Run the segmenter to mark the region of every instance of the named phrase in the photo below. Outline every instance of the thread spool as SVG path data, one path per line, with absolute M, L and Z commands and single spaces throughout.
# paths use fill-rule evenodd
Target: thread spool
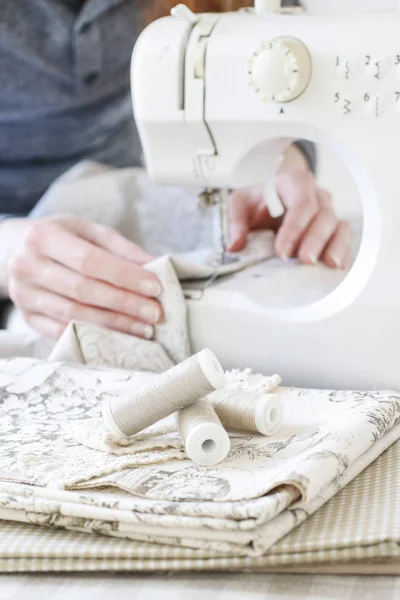
M 225 374 L 218 360 L 210 350 L 206 349 L 159 375 L 119 402 L 103 404 L 103 416 L 106 426 L 111 433 L 117 437 L 125 437 L 133 435 L 139 432 L 165 417 L 197 401 L 225 384 Z
M 284 415 L 284 408 L 282 400 L 280 396 L 275 394 L 269 394 L 252 391 L 236 391 L 228 389 L 214 391 L 209 397 L 212 404 L 223 425 L 229 428 L 259 433 L 270 437 L 279 431 Z
M 225 459 L 230 449 L 230 439 L 215 411 L 209 400 L 202 399 L 180 411 L 178 419 L 179 430 L 184 441 L 187 455 L 194 462 L 202 466 L 210 466 L 218 464 Z

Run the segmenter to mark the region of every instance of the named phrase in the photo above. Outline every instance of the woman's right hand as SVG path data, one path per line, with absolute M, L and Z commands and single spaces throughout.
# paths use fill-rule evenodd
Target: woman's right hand
M 153 337 L 155 324 L 162 319 L 162 307 L 156 299 L 162 291 L 161 285 L 155 275 L 144 270 L 142 266 L 153 258 L 146 252 L 111 228 L 69 216 L 52 216 L 36 220 L 20 219 L 16 231 L 24 232 L 18 249 L 8 263 L 8 294 L 15 305 L 21 310 L 28 325 L 48 338 L 58 339 L 71 320 L 82 320 L 149 339 Z M 7 222 L 2 222 L 2 227 L 7 227 Z M 11 219 L 8 228 L 14 225 Z

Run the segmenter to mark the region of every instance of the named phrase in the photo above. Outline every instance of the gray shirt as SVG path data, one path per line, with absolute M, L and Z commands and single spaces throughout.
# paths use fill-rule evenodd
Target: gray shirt
M 33 207 L 54 179 L 76 163 L 85 158 L 101 161 L 116 167 L 139 165 L 141 154 L 140 143 L 134 123 L 130 96 L 129 67 L 131 54 L 141 22 L 140 6 L 145 3 L 135 0 L 59 0 L 0 0 L 0 213 L 26 215 Z M 313 148 L 302 145 L 313 163 Z

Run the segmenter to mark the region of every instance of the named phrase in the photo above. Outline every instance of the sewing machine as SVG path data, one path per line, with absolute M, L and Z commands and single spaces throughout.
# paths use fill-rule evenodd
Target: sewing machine
M 266 373 L 279 372 L 287 384 L 341 388 L 400 388 L 400 360 L 396 340 L 400 324 L 400 215 L 398 143 L 400 139 L 400 12 L 333 15 L 310 13 L 296 9 L 282 10 L 278 0 L 259 0 L 253 8 L 232 13 L 196 15 L 180 4 L 168 18 L 154 22 L 143 32 L 135 48 L 132 64 L 134 110 L 149 173 L 157 182 L 204 187 L 206 200 L 220 207 L 221 232 L 226 231 L 225 190 L 274 179 L 283 150 L 295 139 L 306 139 L 329 147 L 349 168 L 363 205 L 363 229 L 359 251 L 350 271 L 330 293 L 306 306 L 271 307 L 268 302 L 272 287 L 262 264 L 209 286 L 188 302 L 190 328 L 194 352 L 206 346 L 214 351 L 225 367 L 248 366 Z M 225 244 L 223 234 L 219 260 L 225 260 Z

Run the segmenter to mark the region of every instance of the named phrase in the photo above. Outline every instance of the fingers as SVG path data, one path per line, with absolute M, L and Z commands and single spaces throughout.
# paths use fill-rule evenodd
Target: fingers
M 154 325 L 160 321 L 163 315 L 160 303 L 155 300 L 136 294 L 127 290 L 121 289 L 103 282 L 88 278 L 48 259 L 34 255 L 23 255 L 17 256 L 10 265 L 10 271 L 14 279 L 58 294 L 82 304 L 87 304 L 99 308 L 103 308 L 135 318 L 147 323 Z
M 122 324 L 119 329 L 126 330 L 132 319 L 153 325 L 159 322 L 162 317 L 162 309 L 160 304 L 156 301 L 110 285 L 106 283 L 88 278 L 80 274 L 52 261 L 34 254 L 30 256 L 22 255 L 16 257 L 10 266 L 10 271 L 13 277 L 13 284 L 14 296 L 18 294 L 18 298 L 12 299 L 20 305 L 24 306 L 24 295 L 21 290 L 28 294 L 27 287 L 31 286 L 38 290 L 54 292 L 66 301 L 60 309 L 69 311 L 72 305 L 89 305 L 95 308 L 107 309 L 112 314 L 121 314 Z M 68 314 L 68 320 L 84 318 L 81 309 L 79 317 Z M 86 311 L 88 316 L 95 315 Z M 51 314 L 59 319 L 59 315 Z M 125 316 L 130 317 L 130 320 L 126 320 Z M 48 312 L 35 310 L 37 312 Z M 67 301 L 72 300 L 72 304 Z
M 151 273 L 145 272 L 139 265 L 118 256 L 78 236 L 64 227 L 60 226 L 56 223 L 42 223 L 38 221 L 33 224 L 26 234 L 26 244 L 32 250 L 57 262 L 75 271 L 88 278 L 106 282 L 116 287 L 131 291 L 149 297 L 157 297 L 161 292 L 161 286 L 156 277 Z M 120 242 L 119 238 L 114 238 L 114 242 L 117 246 Z M 93 234 L 99 234 L 95 227 Z
M 329 240 L 331 239 L 335 232 L 338 224 L 338 220 L 333 210 L 329 208 L 322 208 L 310 225 L 300 244 L 298 252 L 298 257 L 301 262 L 305 264 L 315 264 L 322 254 Z
M 278 191 L 287 209 L 283 222 L 276 239 L 276 253 L 283 258 L 288 258 L 296 255 L 303 264 L 313 264 L 320 259 L 333 268 L 345 268 L 349 264 L 351 245 L 351 230 L 349 224 L 344 221 L 339 221 L 332 206 L 332 198 L 330 194 L 317 186 L 313 174 L 306 172 L 288 172 L 280 175 L 278 179 Z
M 322 257 L 322 259 L 329 267 L 345 269 L 350 266 L 351 254 L 352 231 L 348 222 L 344 221 L 340 221 L 338 226 L 334 234 L 327 245 Z
M 315 182 L 312 174 L 307 171 L 301 172 L 296 172 L 290 173 L 283 173 L 278 177 L 277 184 L 277 190 L 287 210 L 282 225 L 277 234 L 275 248 L 278 256 L 285 259 L 294 255 L 300 241 L 308 227 L 319 211 L 319 204 L 316 191 Z
M 333 208 L 331 194 L 317 186 L 314 176 L 307 170 L 293 170 L 280 173 L 277 180 L 277 190 L 286 210 L 283 221 L 271 218 L 264 199 L 262 186 L 253 186 L 233 193 L 230 198 L 231 251 L 238 251 L 244 247 L 249 230 L 261 228 L 278 229 L 275 244 L 276 254 L 283 258 L 297 256 L 303 264 L 315 264 L 320 258 L 328 265 L 335 268 L 346 268 L 350 261 L 351 241 L 351 228 L 345 221 L 339 221 Z
M 11 299 L 22 311 L 28 324 L 47 337 L 57 339 L 70 320 L 82 320 L 149 339 L 154 335 L 153 325 L 162 319 L 162 307 L 155 299 L 162 291 L 160 283 L 154 274 L 143 270 L 140 265 L 151 259 L 149 255 L 115 231 L 109 228 L 70 217 L 59 216 L 35 221 L 27 229 L 21 251 L 9 264 L 9 291 Z
M 100 309 L 77 302 L 39 288 L 21 283 L 19 284 L 13 283 L 11 291 L 13 301 L 17 303 L 25 315 L 27 321 L 30 325 L 33 319 L 36 324 L 35 329 L 39 326 L 41 334 L 46 328 L 46 335 L 56 340 L 69 322 L 75 320 L 90 322 L 112 329 L 148 339 L 152 339 L 154 335 L 154 330 L 152 326 L 116 312 Z
M 231 244 L 229 251 L 234 252 L 241 250 L 246 245 L 247 237 L 249 231 L 248 202 L 247 190 L 239 190 L 231 194 L 229 201 L 230 234 Z
M 266 229 L 270 229 L 277 230 L 282 220 L 271 218 L 264 196 L 264 186 L 260 185 L 254 185 L 247 188 L 234 192 L 230 198 L 229 209 L 230 223 L 231 251 L 239 251 L 245 246 L 249 230 Z

